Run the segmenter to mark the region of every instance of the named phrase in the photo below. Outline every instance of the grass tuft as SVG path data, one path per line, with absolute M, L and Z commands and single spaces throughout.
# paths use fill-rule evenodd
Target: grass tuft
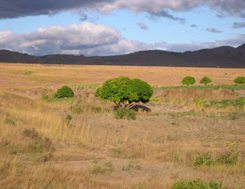
M 186 180 L 182 180 L 177 182 L 173 185 L 172 189 L 224 189 L 224 188 L 220 182 L 213 181 L 205 182 L 199 179 L 195 179 L 197 180 L 192 180 L 190 181 Z
M 201 154 L 198 156 L 196 158 L 194 162 L 194 166 L 211 166 L 220 165 L 224 165 L 228 166 L 235 165 L 238 163 L 238 153 L 230 152 L 226 152 L 220 155 L 215 159 L 211 157 L 208 153 Z

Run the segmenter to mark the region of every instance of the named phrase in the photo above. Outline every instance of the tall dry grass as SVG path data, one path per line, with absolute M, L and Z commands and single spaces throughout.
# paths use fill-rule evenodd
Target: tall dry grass
M 117 188 L 132 189 L 171 188 L 174 182 L 181 179 L 192 179 L 199 178 L 205 180 L 216 180 L 221 181 L 229 188 L 243 188 L 245 175 L 244 156 L 245 152 L 244 123 L 244 112 L 231 108 L 216 110 L 196 108 L 191 97 L 199 96 L 214 99 L 224 98 L 233 99 L 238 95 L 243 96 L 243 91 L 236 93 L 224 90 L 210 91 L 188 91 L 181 93 L 177 91 L 156 91 L 157 99 L 148 106 L 152 109 L 151 113 L 138 112 L 136 121 L 118 120 L 113 117 L 112 107 L 110 103 L 101 102 L 94 97 L 95 87 L 75 87 L 76 97 L 70 100 L 48 102 L 42 99 L 43 94 L 54 92 L 58 86 L 66 84 L 65 78 L 71 78 L 66 82 L 74 87 L 82 81 L 89 83 L 99 83 L 106 78 L 129 71 L 129 76 L 138 76 L 160 86 L 169 80 L 161 80 L 163 73 L 170 73 L 171 69 L 167 70 L 161 69 L 149 68 L 149 74 L 145 74 L 148 68 L 142 68 L 141 73 L 135 68 L 117 67 L 118 73 L 111 74 L 114 68 L 106 67 L 101 67 L 101 76 L 97 78 L 93 77 L 99 72 L 100 67 L 58 66 L 47 67 L 32 65 L 25 67 L 21 65 L 0 65 L 0 79 L 0 134 L 0 188 L 46 188 L 97 189 L 101 188 L 108 189 Z M 239 159 L 237 164 L 232 166 L 223 165 L 195 167 L 193 163 L 198 155 L 204 153 L 210 153 L 213 158 L 227 151 L 234 151 L 239 152 Z M 104 164 L 109 162 L 113 167 L 113 171 L 99 174 L 93 174 L 94 169 L 103 169 Z M 127 166 L 133 161 L 137 161 L 141 169 L 130 169 L 126 171 L 122 169 Z M 217 70 L 213 74 L 222 81 L 221 75 L 227 70 Z M 229 82 L 234 75 L 233 71 L 239 74 L 244 71 L 228 70 Z M 184 74 L 198 72 L 199 70 L 189 69 L 182 70 Z M 74 110 L 73 106 L 79 106 L 81 110 Z M 207 69 L 200 73 L 206 73 L 211 70 Z M 67 115 L 72 116 L 71 120 L 67 120 Z M 177 77 L 172 84 L 177 84 Z

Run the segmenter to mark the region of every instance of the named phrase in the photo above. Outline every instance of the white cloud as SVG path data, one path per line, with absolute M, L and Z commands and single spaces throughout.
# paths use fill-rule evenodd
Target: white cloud
M 241 34 L 232 38 L 224 40 L 217 40 L 213 42 L 192 43 L 176 43 L 174 44 L 162 42 L 154 44 L 155 47 L 161 49 L 163 46 L 165 50 L 177 52 L 193 51 L 196 50 L 208 48 L 213 48 L 221 46 L 230 46 L 237 47 L 241 45 L 241 44 L 245 42 L 245 34 Z
M 0 49 L 7 49 L 27 53 L 36 55 L 55 54 L 74 54 L 76 55 L 81 54 L 89 56 L 98 55 L 107 55 L 124 54 L 137 51 L 159 49 L 163 50 L 176 51 L 176 52 L 180 51 L 195 50 L 203 48 L 209 48 L 224 45 L 229 45 L 236 46 L 241 45 L 241 43 L 245 41 L 245 35 L 241 35 L 227 40 L 204 43 L 170 44 L 165 42 L 151 43 L 150 44 L 123 38 L 121 34 L 118 30 L 101 25 L 87 22 L 84 22 L 80 24 L 75 24 L 65 27 L 55 26 L 39 29 L 33 32 L 22 34 L 16 34 L 8 31 L 0 32 Z
M 55 54 L 74 54 L 97 55 L 103 55 L 118 54 L 127 53 L 139 49 L 139 42 L 135 42 L 128 40 L 124 39 L 119 31 L 114 29 L 103 26 L 104 25 L 95 24 L 87 22 L 84 22 L 78 25 L 74 24 L 67 27 L 53 26 L 51 27 L 38 29 L 37 31 L 24 34 L 17 34 L 10 32 L 0 32 L 0 49 L 8 49 L 16 51 L 28 53 L 36 55 Z

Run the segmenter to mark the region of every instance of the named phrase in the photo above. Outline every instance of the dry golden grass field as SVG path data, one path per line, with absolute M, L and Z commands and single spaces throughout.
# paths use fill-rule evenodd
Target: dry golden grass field
M 155 86 L 172 86 L 179 85 L 182 78 L 189 75 L 193 76 L 199 79 L 204 76 L 208 76 L 213 79 L 213 84 L 229 84 L 233 83 L 233 79 L 238 76 L 245 75 L 245 69 L 233 69 L 211 68 L 189 68 L 167 67 L 139 67 L 131 66 L 133 67 L 113 66 L 88 66 L 66 65 L 52 65 L 44 66 L 46 65 L 23 64 L 0 64 L 0 71 L 1 87 L 23 87 L 34 86 L 49 87 L 67 84 L 86 84 L 101 83 L 108 79 L 119 76 L 126 76 L 136 78 L 140 78 Z
M 48 66 L 24 64 L 2 64 L 0 66 L 0 189 L 129 189 L 171 189 L 175 183 L 181 180 L 188 180 L 199 179 L 205 182 L 213 181 L 223 184 L 218 189 L 245 189 L 245 117 L 244 108 L 245 86 L 243 85 L 216 89 L 212 88 L 201 89 L 197 88 L 161 88 L 161 86 L 178 86 L 183 77 L 189 75 L 196 77 L 197 81 L 204 76 L 209 76 L 213 81 L 214 85 L 233 85 L 233 79 L 238 76 L 245 76 L 245 69 L 185 68 L 150 67 L 83 66 L 53 65 Z M 106 80 L 118 76 L 125 76 L 143 79 L 154 87 L 154 96 L 146 106 L 150 108 L 151 112 L 138 111 L 136 120 L 118 119 L 114 118 L 113 104 L 109 102 L 103 102 L 95 96 L 96 88 Z M 68 99 L 48 99 L 46 95 L 51 95 L 64 85 L 68 85 L 75 91 L 75 97 Z

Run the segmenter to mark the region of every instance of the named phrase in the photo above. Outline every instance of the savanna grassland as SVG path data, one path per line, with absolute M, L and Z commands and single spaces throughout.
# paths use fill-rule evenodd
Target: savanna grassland
M 7 188 L 20 189 L 25 188 L 40 189 L 44 188 L 73 189 L 170 189 L 176 181 L 199 179 L 205 182 L 214 181 L 221 183 L 223 188 L 234 189 L 245 189 L 245 116 L 244 109 L 245 85 L 233 85 L 233 79 L 238 76 L 245 76 L 245 69 L 195 68 L 139 67 L 103 66 L 76 66 L 16 64 L 2 64 L 0 66 L 0 188 Z M 143 79 L 154 87 L 154 95 L 146 106 L 151 109 L 151 112 L 138 111 L 136 120 L 118 119 L 114 118 L 113 104 L 109 102 L 104 102 L 95 96 L 96 88 L 106 80 L 118 76 L 125 76 Z M 223 85 L 219 87 L 175 87 L 180 85 L 181 79 L 188 75 L 194 76 L 198 81 L 204 76 L 210 77 L 213 81 L 212 85 Z M 63 85 L 69 85 L 74 91 L 76 97 L 64 99 L 55 99 L 48 97 Z

